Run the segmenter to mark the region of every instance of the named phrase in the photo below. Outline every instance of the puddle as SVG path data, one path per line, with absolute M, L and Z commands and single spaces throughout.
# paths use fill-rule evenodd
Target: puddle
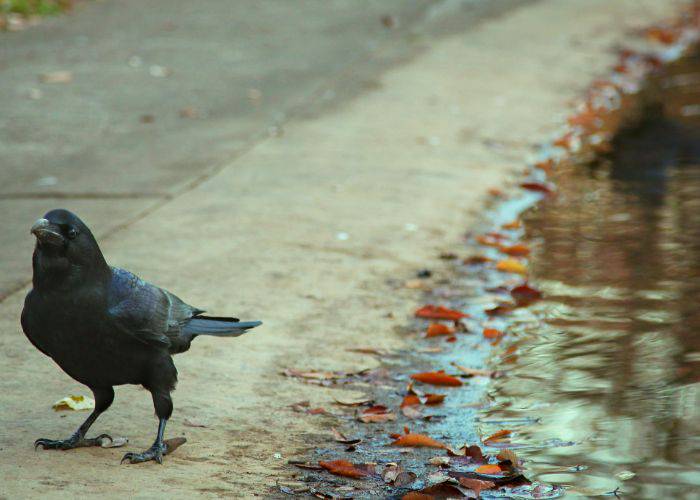
M 511 330 L 520 349 L 508 377 L 495 380 L 491 390 L 494 406 L 480 415 L 483 420 L 504 422 L 517 432 L 517 441 L 525 447 L 519 454 L 529 460 L 530 478 L 566 486 L 570 495 L 592 495 L 617 490 L 626 498 L 696 498 L 700 487 L 700 227 L 700 54 L 672 64 L 652 81 L 644 96 L 644 117 L 635 127 L 622 131 L 613 142 L 613 151 L 593 164 L 564 167 L 555 177 L 558 194 L 525 214 L 526 239 L 533 248 L 530 264 L 531 280 L 545 293 L 545 300 L 530 308 L 541 321 L 516 322 Z M 573 444 L 569 446 L 547 447 L 552 442 Z

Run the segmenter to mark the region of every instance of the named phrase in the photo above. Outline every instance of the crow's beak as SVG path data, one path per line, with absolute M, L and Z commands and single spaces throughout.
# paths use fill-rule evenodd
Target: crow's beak
M 64 241 L 63 237 L 60 233 L 55 231 L 51 226 L 51 224 L 47 219 L 41 218 L 36 221 L 32 226 L 30 232 L 34 234 L 39 242 L 54 245 L 62 245 Z

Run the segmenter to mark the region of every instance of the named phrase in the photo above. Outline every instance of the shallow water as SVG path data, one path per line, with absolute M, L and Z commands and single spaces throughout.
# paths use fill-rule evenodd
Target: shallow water
M 532 282 L 545 292 L 546 299 L 530 309 L 544 321 L 522 320 L 511 327 L 519 352 L 509 376 L 494 381 L 492 397 L 496 405 L 482 416 L 484 420 L 498 420 L 517 433 L 513 439 L 538 480 L 570 487 L 569 494 L 592 495 L 615 491 L 624 498 L 648 499 L 700 498 L 700 57 L 692 57 L 674 65 L 654 80 L 646 94 L 647 107 L 641 124 L 618 135 L 611 155 L 593 165 L 568 167 L 556 176 L 558 194 L 525 215 L 526 237 L 534 249 L 530 264 Z

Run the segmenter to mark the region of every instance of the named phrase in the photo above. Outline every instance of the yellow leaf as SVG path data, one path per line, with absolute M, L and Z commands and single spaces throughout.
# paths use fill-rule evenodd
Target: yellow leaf
M 496 268 L 499 271 L 504 272 L 515 273 L 523 275 L 527 274 L 527 270 L 525 266 L 520 262 L 514 259 L 506 259 L 498 262 Z
M 77 411 L 84 410 L 90 410 L 95 408 L 95 401 L 90 397 L 79 395 L 72 395 L 55 402 L 52 406 L 55 411 L 66 410 L 73 410 Z

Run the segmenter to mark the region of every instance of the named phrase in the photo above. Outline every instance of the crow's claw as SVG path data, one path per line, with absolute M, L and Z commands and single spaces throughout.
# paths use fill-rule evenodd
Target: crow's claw
M 141 463 L 154 460 L 161 465 L 163 462 L 163 456 L 167 454 L 168 451 L 166 443 L 157 444 L 159 443 L 154 443 L 150 448 L 142 453 L 129 452 L 124 455 L 120 463 L 128 462 L 129 464 Z
M 82 447 L 101 446 L 104 439 L 108 439 L 112 442 L 112 437 L 106 434 L 102 434 L 94 438 L 85 438 L 79 434 L 75 434 L 66 440 L 53 440 L 42 438 L 36 440 L 34 444 L 35 450 L 41 447 L 44 449 L 52 449 L 67 450 Z

